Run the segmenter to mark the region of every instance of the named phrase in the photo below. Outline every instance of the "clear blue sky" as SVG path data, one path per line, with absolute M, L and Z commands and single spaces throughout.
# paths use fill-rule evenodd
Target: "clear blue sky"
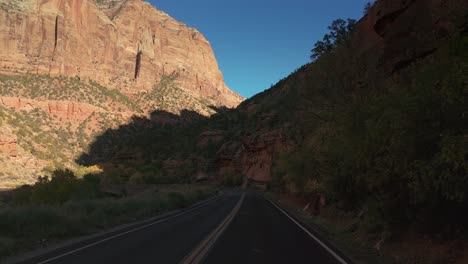
M 247 98 L 270 87 L 282 78 L 309 61 L 310 51 L 316 41 L 320 39 L 327 31 L 327 27 L 334 19 L 343 18 L 351 18 L 358 19 L 362 17 L 364 5 L 368 0 L 149 0 L 153 5 L 180 21 L 201 31 L 210 42 L 213 48 L 226 82 L 229 87 Z

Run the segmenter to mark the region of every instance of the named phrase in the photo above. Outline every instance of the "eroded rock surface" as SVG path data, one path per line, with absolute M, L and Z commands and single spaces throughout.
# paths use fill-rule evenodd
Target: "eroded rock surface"
M 116 88 L 128 94 L 150 90 L 165 75 L 178 72 L 180 76 L 178 80 L 180 87 L 188 93 L 210 100 L 213 105 L 220 106 L 235 107 L 244 99 L 228 88 L 225 84 L 210 44 L 200 32 L 179 22 L 150 4 L 139 0 L 102 1 L 98 7 L 93 0 L 0 0 L 0 73 L 13 74 L 24 73 L 47 74 L 54 76 L 77 76 L 83 79 L 92 79 L 111 88 Z

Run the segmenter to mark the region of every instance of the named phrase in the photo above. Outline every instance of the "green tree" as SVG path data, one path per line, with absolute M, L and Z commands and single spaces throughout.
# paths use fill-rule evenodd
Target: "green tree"
M 344 19 L 338 19 L 333 21 L 331 25 L 327 28 L 331 31 L 327 34 L 325 34 L 322 40 L 316 42 L 314 47 L 312 51 L 311 59 L 314 61 L 318 60 L 322 55 L 328 54 L 332 52 L 336 46 L 345 45 L 350 45 L 350 41 L 352 33 L 354 30 L 356 25 L 356 21 L 352 19 L 342 20 Z

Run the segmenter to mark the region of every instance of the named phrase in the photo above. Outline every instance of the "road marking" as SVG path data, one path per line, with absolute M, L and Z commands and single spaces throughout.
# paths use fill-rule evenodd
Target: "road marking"
M 298 222 L 282 209 L 274 203 L 271 201 L 267 199 L 267 200 L 281 212 L 285 215 L 298 226 L 304 231 L 319 244 L 326 250 L 337 260 L 341 263 L 344 264 L 348 264 L 348 262 L 347 262 L 331 249 L 319 239 L 308 230 L 302 225 Z
M 238 212 L 242 204 L 245 197 L 245 193 L 244 192 L 236 205 L 227 217 L 223 221 L 223 222 L 214 229 L 203 241 L 180 262 L 180 264 L 200 264 L 207 254 L 209 250 L 213 247 L 214 244 L 229 225 L 232 221 Z
M 57 256 L 37 263 L 38 264 L 45 264 L 72 254 L 85 249 L 105 242 L 130 233 L 141 230 L 146 228 L 169 220 L 175 218 L 193 211 L 202 207 L 206 205 L 210 202 L 220 197 L 216 196 L 194 207 L 189 210 L 179 213 L 176 214 L 169 217 L 158 220 L 155 222 L 150 223 L 134 229 L 121 233 L 115 235 L 101 240 L 70 251 Z

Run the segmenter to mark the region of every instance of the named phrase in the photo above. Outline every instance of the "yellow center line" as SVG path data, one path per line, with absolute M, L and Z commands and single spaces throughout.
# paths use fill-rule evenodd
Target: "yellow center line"
M 219 225 L 188 255 L 179 263 L 182 264 L 196 264 L 200 263 L 204 259 L 208 252 L 213 246 L 214 244 L 229 225 L 232 221 L 239 210 L 245 197 L 245 192 L 241 197 L 236 205 L 227 217 L 222 221 L 220 225 Z

